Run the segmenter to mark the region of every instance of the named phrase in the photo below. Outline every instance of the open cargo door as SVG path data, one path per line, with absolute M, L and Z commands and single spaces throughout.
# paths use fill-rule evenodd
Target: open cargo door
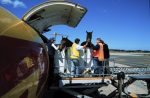
M 51 2 L 49 1 L 34 7 L 24 15 L 22 20 L 29 24 L 31 26 L 37 31 L 40 33 L 44 33 L 42 32 L 52 26 L 57 25 L 67 25 L 71 27 L 76 27 L 79 23 L 81 19 L 82 19 L 86 12 L 87 11 L 86 8 L 83 7 L 79 5 L 72 3 L 68 2 L 64 2 L 60 1 L 54 2 L 55 1 Z

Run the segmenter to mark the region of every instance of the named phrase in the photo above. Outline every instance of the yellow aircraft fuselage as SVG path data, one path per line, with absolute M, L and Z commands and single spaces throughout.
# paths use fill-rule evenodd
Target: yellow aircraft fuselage
M 37 32 L 33 29 L 27 24 L 23 21 L 18 19 L 10 13 L 5 10 L 2 8 L 0 8 L 0 68 L 0 97 L 3 98 L 38 98 L 42 92 L 48 75 L 48 58 L 47 51 L 45 45 Z
M 83 7 L 77 4 L 69 2 L 65 2 L 61 1 L 55 2 L 47 1 L 32 8 L 23 16 L 22 20 L 21 20 L 17 18 L 7 11 L 1 7 L 0 8 L 0 98 L 40 98 L 45 90 L 48 74 L 49 64 L 48 51 L 46 46 L 44 42 L 44 38 L 42 38 L 42 33 L 50 27 L 54 26 L 55 25 L 66 25 L 72 27 L 76 27 L 79 23 L 85 14 L 87 10 Z

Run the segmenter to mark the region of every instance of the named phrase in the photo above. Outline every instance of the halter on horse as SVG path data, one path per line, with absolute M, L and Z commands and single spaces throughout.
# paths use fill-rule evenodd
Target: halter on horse
M 82 42 L 81 45 L 82 46 L 84 46 L 88 41 L 88 43 L 87 47 L 92 48 L 93 46 L 92 42 L 91 44 L 92 36 L 93 31 L 91 32 L 87 32 L 86 30 L 87 36 L 86 37 L 86 41 Z
M 60 50 L 61 52 L 63 48 L 64 49 L 66 47 L 71 47 L 73 43 L 74 42 L 72 42 L 66 37 L 62 37 L 62 39 L 60 45 Z M 93 30 L 92 32 L 88 32 L 86 31 L 87 34 L 86 41 L 91 40 L 89 42 L 91 43 L 92 36 Z
M 61 43 L 60 46 L 60 50 L 61 52 L 63 48 L 64 49 L 66 47 L 71 47 L 73 43 L 66 37 L 62 37 Z

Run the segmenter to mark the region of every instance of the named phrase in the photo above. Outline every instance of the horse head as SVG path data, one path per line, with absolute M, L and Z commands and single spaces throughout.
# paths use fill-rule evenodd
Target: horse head
M 65 47 L 71 47 L 73 43 L 67 38 L 69 37 L 62 37 L 62 39 L 60 45 L 60 50 L 61 50 Z
M 92 35 L 93 31 L 91 32 L 86 31 L 87 35 L 86 37 L 86 41 L 90 39 L 91 42 L 92 39 Z

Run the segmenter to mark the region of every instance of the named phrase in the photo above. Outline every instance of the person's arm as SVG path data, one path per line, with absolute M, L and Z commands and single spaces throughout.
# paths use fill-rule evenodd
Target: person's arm
M 76 47 L 77 50 L 81 50 L 85 48 L 87 46 L 85 45 L 83 46 L 77 45 L 77 49 Z
M 57 49 L 58 51 L 59 47 L 56 47 L 53 43 L 52 46 L 56 51 Z

